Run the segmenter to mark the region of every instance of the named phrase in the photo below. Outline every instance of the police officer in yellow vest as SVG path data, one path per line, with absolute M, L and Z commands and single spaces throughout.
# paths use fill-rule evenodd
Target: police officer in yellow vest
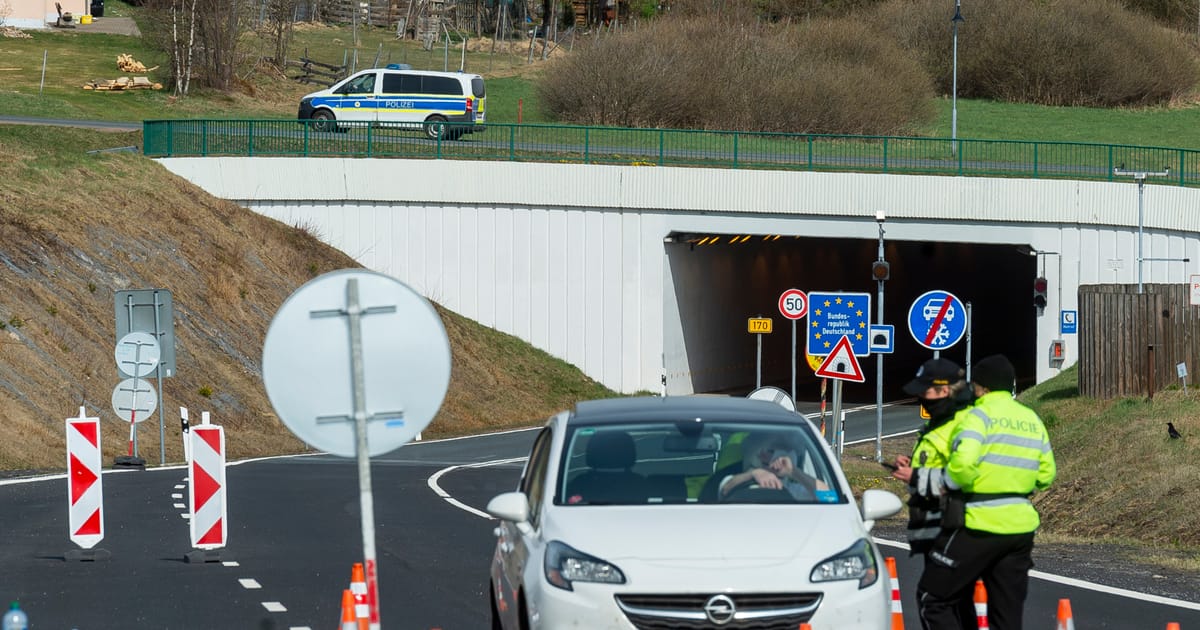
M 919 433 L 911 457 L 901 455 L 895 459 L 896 469 L 891 475 L 909 485 L 909 518 L 907 536 L 912 554 L 926 554 L 942 531 L 942 516 L 941 503 L 945 489 L 942 479 L 950 452 L 951 433 L 957 427 L 956 416 L 969 406 L 972 398 L 963 370 L 956 362 L 938 357 L 922 363 L 915 377 L 902 388 L 907 394 L 917 397 L 929 419 Z M 959 619 L 964 628 L 976 628 L 974 604 L 970 596 L 960 599 L 958 611 Z
M 1047 488 L 1056 477 L 1056 467 L 1047 431 L 1035 412 L 1014 400 L 1015 369 L 1004 355 L 991 355 L 975 364 L 972 381 L 977 400 L 974 406 L 960 413 L 953 434 L 944 480 L 953 499 L 945 505 L 943 517 L 943 532 L 927 555 L 928 563 L 918 585 L 919 612 L 924 630 L 960 629 L 957 607 L 963 597 L 969 597 L 977 579 L 983 578 L 988 594 L 988 617 L 991 630 L 1021 630 L 1035 532 L 1041 521 L 1030 499 L 1033 492 Z

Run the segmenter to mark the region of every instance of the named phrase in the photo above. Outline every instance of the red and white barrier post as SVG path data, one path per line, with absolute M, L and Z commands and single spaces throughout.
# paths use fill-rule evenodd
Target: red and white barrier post
M 93 549 L 104 537 L 103 500 L 99 417 L 86 417 L 86 408 L 80 407 L 79 417 L 66 419 L 67 472 L 68 493 L 69 531 L 70 540 L 81 548 L 68 551 L 65 555 L 66 560 L 94 560 L 108 557 L 108 551 Z
M 222 426 L 208 424 L 208 412 L 203 412 L 202 424 L 190 427 L 189 435 L 191 460 L 189 466 L 190 529 L 192 546 L 200 551 L 189 552 L 185 557 L 186 562 L 218 562 L 222 560 L 220 549 L 227 544 L 227 509 L 225 467 L 225 439 Z

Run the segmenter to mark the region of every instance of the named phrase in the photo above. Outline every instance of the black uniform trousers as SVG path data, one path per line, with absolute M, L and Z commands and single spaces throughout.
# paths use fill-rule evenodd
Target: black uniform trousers
M 960 619 L 962 600 L 973 601 L 973 591 L 976 580 L 982 578 L 986 587 L 989 630 L 1021 630 L 1024 605 L 1028 588 L 1028 572 L 1033 567 L 1032 554 L 1034 533 L 1010 534 L 996 534 L 962 528 L 942 533 L 926 556 L 926 566 L 918 585 L 919 616 L 924 630 L 959 630 L 964 627 Z

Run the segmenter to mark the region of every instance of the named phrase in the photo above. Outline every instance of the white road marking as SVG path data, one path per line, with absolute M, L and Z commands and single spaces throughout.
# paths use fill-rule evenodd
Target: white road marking
M 184 519 L 190 519 L 191 516 L 190 513 L 181 513 L 180 516 Z
M 262 606 L 269 612 L 286 612 L 288 609 L 279 602 L 272 601 L 270 602 L 261 602 Z
M 246 589 L 258 589 L 262 588 L 261 584 L 252 578 L 243 578 L 238 580 L 239 584 Z
M 174 489 L 182 489 L 186 488 L 186 484 L 176 484 L 174 487 Z
M 223 560 L 222 565 L 226 567 L 237 567 L 241 565 L 236 561 L 224 561 Z
M 429 478 L 427 482 L 429 486 L 437 495 L 458 508 L 485 519 L 495 520 L 490 514 L 467 505 L 454 498 L 439 486 L 438 481 L 443 475 L 459 468 L 474 468 L 518 462 L 527 459 L 527 457 L 520 457 L 466 465 L 456 465 L 441 469 Z
M 182 499 L 184 494 L 180 493 L 173 493 L 172 495 L 171 493 L 171 498 L 176 499 Z
M 179 509 L 184 509 L 188 506 L 182 503 L 175 503 L 174 502 L 173 507 Z

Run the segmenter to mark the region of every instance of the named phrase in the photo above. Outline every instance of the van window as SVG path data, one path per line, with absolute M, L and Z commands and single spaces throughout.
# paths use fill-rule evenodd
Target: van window
M 473 95 L 477 98 L 484 98 L 485 96 L 484 80 L 480 77 L 474 77 L 471 81 Z
M 387 94 L 391 94 L 404 93 L 403 84 L 403 79 L 407 76 L 397 73 L 384 73 L 382 93 Z
M 462 96 L 462 89 L 460 83 L 456 78 L 435 76 L 425 76 L 423 83 L 423 92 L 431 94 L 450 95 Z

